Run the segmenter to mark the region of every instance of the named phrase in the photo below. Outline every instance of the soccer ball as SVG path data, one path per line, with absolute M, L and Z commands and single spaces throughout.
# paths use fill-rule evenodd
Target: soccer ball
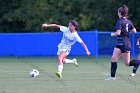
M 39 76 L 39 71 L 36 69 L 32 69 L 29 74 L 31 78 L 32 76 L 34 78 Z

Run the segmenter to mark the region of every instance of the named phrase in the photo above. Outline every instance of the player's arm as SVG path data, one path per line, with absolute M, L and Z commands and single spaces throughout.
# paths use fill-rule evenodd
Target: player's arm
M 140 38 L 138 38 L 136 44 L 136 45 L 140 46 Z
M 134 33 L 137 33 L 137 31 L 132 22 L 130 20 L 130 31 Z
M 133 28 L 131 31 L 131 32 L 136 33 L 137 33 L 136 28 Z
M 90 55 L 90 53 L 85 43 L 84 42 L 80 42 L 80 43 L 83 47 L 85 50 L 87 55 Z
M 45 28 L 51 27 L 60 28 L 61 25 L 53 24 L 42 24 L 42 27 Z
M 122 29 L 121 25 L 121 21 L 119 20 L 118 19 L 115 27 L 115 32 L 111 33 L 111 36 L 119 36 L 121 33 L 121 27 Z
M 90 55 L 90 53 L 86 45 L 82 40 L 78 34 L 76 33 L 75 32 L 75 36 L 77 40 L 82 46 L 85 50 L 87 55 Z
M 119 36 L 121 32 L 121 30 L 116 30 L 116 32 L 111 33 L 111 36 Z

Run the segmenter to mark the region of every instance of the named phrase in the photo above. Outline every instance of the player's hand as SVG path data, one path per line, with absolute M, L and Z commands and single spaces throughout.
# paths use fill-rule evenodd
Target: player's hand
M 48 24 L 42 24 L 43 29 L 44 28 L 47 28 L 48 26 Z
M 89 56 L 91 53 L 88 51 L 85 53 Z
M 115 33 L 111 33 L 111 36 L 115 35 L 113 34 Z

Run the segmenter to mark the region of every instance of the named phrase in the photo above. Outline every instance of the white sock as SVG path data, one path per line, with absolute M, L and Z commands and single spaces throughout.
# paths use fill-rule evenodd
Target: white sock
M 63 66 L 64 65 L 58 65 L 58 72 L 61 72 L 62 74 Z
M 65 63 L 74 63 L 73 60 L 67 59 L 65 57 Z

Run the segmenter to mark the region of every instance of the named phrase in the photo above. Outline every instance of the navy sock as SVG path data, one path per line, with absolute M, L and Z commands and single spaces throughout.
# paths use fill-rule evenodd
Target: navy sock
M 117 62 L 111 62 L 111 77 L 115 77 L 117 68 Z
M 139 67 L 139 65 L 135 66 L 134 65 L 133 72 L 133 73 L 137 73 L 136 72 Z
M 136 66 L 140 65 L 140 60 L 138 60 L 134 59 L 130 61 L 129 66 Z

